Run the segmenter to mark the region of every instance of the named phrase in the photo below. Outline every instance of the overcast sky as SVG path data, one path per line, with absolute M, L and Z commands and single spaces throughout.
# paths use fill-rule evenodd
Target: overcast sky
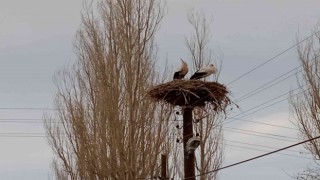
M 0 0 L 0 82 L 1 86 L 0 93 L 0 179 L 13 180 L 39 180 L 48 179 L 52 154 L 45 138 L 29 136 L 43 136 L 44 129 L 40 119 L 45 111 L 35 109 L 18 109 L 22 108 L 51 108 L 55 91 L 52 78 L 57 70 L 67 64 L 76 60 L 72 45 L 75 35 L 80 23 L 81 0 L 30 0 L 26 1 L 10 0 Z M 297 55 L 295 49 L 290 50 L 277 58 L 233 83 L 229 83 L 255 67 L 295 44 L 297 35 L 303 38 L 309 36 L 320 17 L 320 1 L 316 0 L 204 0 L 167 0 L 167 12 L 157 36 L 157 42 L 159 50 L 159 61 L 164 60 L 167 56 L 173 69 L 179 62 L 180 57 L 188 61 L 189 55 L 184 43 L 184 38 L 191 34 L 191 28 L 187 20 L 187 11 L 193 10 L 202 12 L 212 19 L 211 29 L 212 39 L 210 46 L 219 56 L 223 64 L 219 81 L 224 84 L 228 84 L 234 100 L 298 66 Z M 239 117 L 244 120 L 283 126 L 288 128 L 283 128 L 238 120 L 225 124 L 225 130 L 226 148 L 224 166 L 233 163 L 273 150 L 273 148 L 257 146 L 259 145 L 277 148 L 298 142 L 297 133 L 290 121 L 287 101 L 283 101 L 245 117 L 246 111 L 277 96 L 284 95 L 265 105 L 268 105 L 286 98 L 285 93 L 296 88 L 295 75 L 278 84 L 244 100 L 239 102 L 240 110 L 234 110 L 229 117 L 242 113 Z M 265 180 L 276 179 L 287 180 L 291 179 L 289 175 L 302 171 L 304 167 L 313 165 L 309 155 L 292 151 L 283 151 L 282 154 L 276 154 L 220 171 L 220 180 L 247 179 L 256 179 Z M 290 150 L 305 152 L 301 146 Z M 35 119 L 26 123 L 20 123 L 24 119 Z M 249 131 L 256 131 L 267 134 L 258 134 Z M 16 134 L 18 133 L 40 133 L 38 134 Z

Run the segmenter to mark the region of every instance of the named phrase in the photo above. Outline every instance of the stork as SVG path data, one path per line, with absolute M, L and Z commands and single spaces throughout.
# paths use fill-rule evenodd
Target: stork
M 213 64 L 208 65 L 210 66 L 204 67 L 198 70 L 191 76 L 190 80 L 195 79 L 199 79 L 207 77 L 211 75 L 212 74 L 216 74 L 217 70 Z
M 182 66 L 178 69 L 180 70 L 177 70 L 174 74 L 173 80 L 174 79 L 183 79 L 186 74 L 187 74 L 189 69 L 188 70 L 188 66 L 186 62 L 181 59 L 182 63 Z

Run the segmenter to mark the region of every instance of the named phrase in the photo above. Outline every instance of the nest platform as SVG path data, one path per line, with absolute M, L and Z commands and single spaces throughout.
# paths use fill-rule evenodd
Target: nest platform
M 173 80 L 173 81 L 158 85 L 151 88 L 148 93 L 150 97 L 156 101 L 165 101 L 165 102 L 175 106 L 182 106 L 194 108 L 195 107 L 203 107 L 207 104 L 211 104 L 214 110 L 219 111 L 224 111 L 227 105 L 232 104 L 228 96 L 229 91 L 227 89 L 224 85 L 217 82 L 207 82 L 200 80 Z

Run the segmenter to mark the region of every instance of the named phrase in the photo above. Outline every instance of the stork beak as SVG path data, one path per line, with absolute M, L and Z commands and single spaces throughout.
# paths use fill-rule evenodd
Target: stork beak
M 187 63 L 182 59 L 180 59 L 183 65 L 187 65 Z

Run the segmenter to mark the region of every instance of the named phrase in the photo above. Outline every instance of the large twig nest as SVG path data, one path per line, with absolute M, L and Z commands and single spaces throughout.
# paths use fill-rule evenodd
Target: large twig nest
M 220 83 L 214 82 L 207 82 L 200 80 L 176 80 L 169 82 L 155 86 L 149 90 L 148 94 L 152 98 L 157 101 L 164 101 L 172 105 L 179 106 L 191 107 L 192 108 L 197 106 L 202 107 L 209 103 L 212 105 L 214 110 L 219 111 L 224 111 L 227 105 L 231 104 L 231 102 L 227 95 L 228 95 L 228 91 L 226 87 Z

